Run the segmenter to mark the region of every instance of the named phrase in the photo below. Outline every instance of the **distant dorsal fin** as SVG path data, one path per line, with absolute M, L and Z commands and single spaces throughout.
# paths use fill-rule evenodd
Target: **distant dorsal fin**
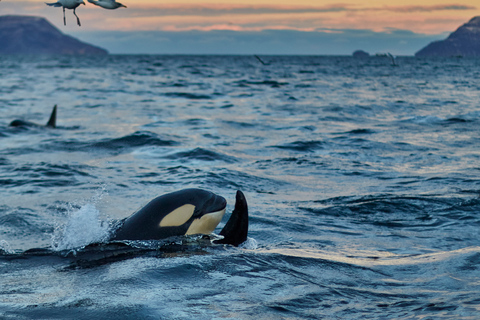
M 53 108 L 50 118 L 46 125 L 46 127 L 56 128 L 56 120 L 57 106 L 56 104 Z

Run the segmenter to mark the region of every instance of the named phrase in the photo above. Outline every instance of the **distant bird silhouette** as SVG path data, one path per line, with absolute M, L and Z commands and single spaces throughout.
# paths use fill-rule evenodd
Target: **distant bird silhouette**
M 391 59 L 392 65 L 393 66 L 397 66 L 396 60 L 394 56 L 390 53 L 388 51 L 387 56 Z
M 73 12 L 77 19 L 77 23 L 80 27 L 81 25 L 80 20 L 75 11 L 77 7 L 81 4 L 85 5 L 85 2 L 82 0 L 58 0 L 57 2 L 53 3 L 46 3 L 47 5 L 55 7 L 63 7 L 63 11 L 64 25 L 66 25 L 65 10 L 65 8 L 69 9 L 73 9 Z
M 263 65 L 268 65 L 268 63 L 265 63 L 258 55 L 254 55 L 255 58 Z
M 126 6 L 113 0 L 96 0 L 98 1 L 92 0 L 88 0 L 88 2 L 106 9 L 116 9 L 122 7 L 128 8 Z

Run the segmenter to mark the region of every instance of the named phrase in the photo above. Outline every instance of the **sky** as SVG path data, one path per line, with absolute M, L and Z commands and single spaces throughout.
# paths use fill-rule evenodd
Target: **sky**
M 82 23 L 82 27 L 76 26 L 76 20 L 71 10 L 66 10 L 67 26 L 63 25 L 62 8 L 48 7 L 43 0 L 0 0 L 0 14 L 32 15 L 45 17 L 62 32 L 106 49 L 113 53 L 138 54 L 254 54 L 332 54 L 349 55 L 360 49 L 372 54 L 388 52 L 398 55 L 412 55 L 432 41 L 443 39 L 465 22 L 479 14 L 480 1 L 448 0 L 425 1 L 399 0 L 380 1 L 346 0 L 297 0 L 293 1 L 271 0 L 117 0 L 128 7 L 114 10 L 107 10 L 86 2 L 75 10 Z

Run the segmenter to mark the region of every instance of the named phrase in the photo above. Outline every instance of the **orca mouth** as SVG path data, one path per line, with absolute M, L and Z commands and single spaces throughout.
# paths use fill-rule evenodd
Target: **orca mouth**
M 222 219 L 224 215 L 226 210 L 226 206 L 224 206 L 222 210 L 206 213 L 201 217 L 193 221 L 185 234 L 187 235 L 200 234 L 211 234 L 215 229 Z
M 187 235 L 198 234 L 211 234 L 215 229 L 222 219 L 226 211 L 227 202 L 225 198 L 219 195 L 211 193 L 211 197 L 205 203 L 202 211 L 205 213 L 193 220 L 185 234 Z

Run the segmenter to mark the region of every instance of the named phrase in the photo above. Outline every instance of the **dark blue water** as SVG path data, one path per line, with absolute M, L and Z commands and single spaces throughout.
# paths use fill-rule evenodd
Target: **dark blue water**
M 480 60 L 398 58 L 396 67 L 386 58 L 355 59 L 348 57 L 261 57 L 266 66 L 251 56 L 111 56 L 103 57 L 0 57 L 0 66 L 0 274 L 0 317 L 10 319 L 480 319 L 480 106 L 479 93 Z M 224 196 L 228 200 L 227 213 L 232 211 L 236 189 L 244 191 L 250 207 L 250 230 L 248 243 L 241 248 L 204 246 L 198 243 L 174 247 L 120 248 L 86 246 L 107 240 L 112 221 L 124 218 L 158 195 L 188 187 L 204 188 Z M 58 104 L 58 129 L 8 127 L 15 118 L 46 124 L 53 104 Z

